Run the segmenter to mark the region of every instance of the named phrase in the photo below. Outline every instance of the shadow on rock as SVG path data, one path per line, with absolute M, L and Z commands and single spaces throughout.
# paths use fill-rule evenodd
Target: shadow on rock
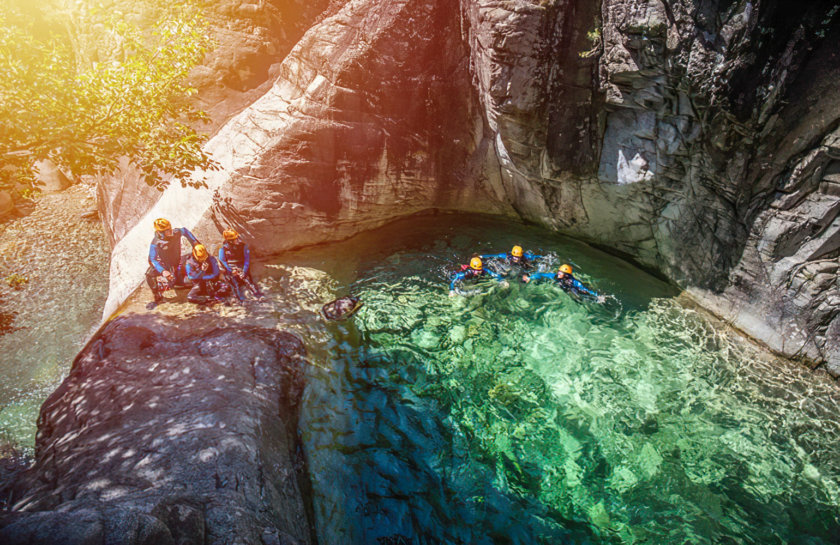
M 308 503 L 304 498 L 308 485 L 296 433 L 298 405 L 303 386 L 304 347 L 294 335 L 260 327 L 226 324 L 217 316 L 207 315 L 178 319 L 150 315 L 126 315 L 107 323 L 76 358 L 69 376 L 42 406 L 38 424 L 35 463 L 0 492 L 10 500 L 11 510 L 0 517 L 0 543 L 80 543 L 162 544 L 175 543 L 307 544 L 313 542 Z

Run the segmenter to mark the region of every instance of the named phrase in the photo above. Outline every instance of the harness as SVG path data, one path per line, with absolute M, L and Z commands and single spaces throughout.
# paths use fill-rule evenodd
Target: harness
M 461 265 L 461 271 L 464 275 L 464 280 L 476 278 L 480 276 L 484 273 L 484 269 L 478 269 L 480 270 L 473 269 L 467 265 Z
M 554 278 L 560 286 L 564 291 L 573 291 L 577 292 L 580 291 L 575 284 L 575 279 L 571 274 L 566 274 L 561 277 L 561 273 L 557 273 Z
M 157 255 L 159 260 L 165 268 L 176 268 L 179 266 L 181 253 L 181 233 L 179 229 L 174 229 L 172 237 L 167 238 L 156 234 L 151 244 L 157 246 Z M 149 263 L 152 264 L 150 258 Z
M 234 243 L 226 242 L 223 244 L 225 261 L 232 265 L 241 266 L 245 263 L 245 243 Z

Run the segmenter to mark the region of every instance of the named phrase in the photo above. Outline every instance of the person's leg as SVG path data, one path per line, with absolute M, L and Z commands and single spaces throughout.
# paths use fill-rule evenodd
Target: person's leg
M 155 268 L 150 265 L 145 274 L 146 281 L 152 292 L 154 297 L 154 302 L 157 303 L 161 302 L 163 300 L 163 296 L 160 290 L 158 285 L 157 278 L 159 274 Z
M 194 303 L 202 303 L 206 301 L 206 282 L 201 280 L 195 282 L 193 286 L 188 293 L 187 298 L 188 301 Z
M 244 296 L 242 292 L 242 288 L 238 279 L 238 278 L 231 274 L 226 276 L 226 280 L 228 284 L 237 298 L 240 302 L 244 302 Z
M 259 298 L 264 297 L 261 291 L 252 278 L 250 269 L 244 279 L 244 282 L 255 296 Z
M 230 292 L 230 285 L 221 278 L 208 282 L 208 295 L 213 297 L 216 301 L 223 302 L 228 305 L 227 299 Z

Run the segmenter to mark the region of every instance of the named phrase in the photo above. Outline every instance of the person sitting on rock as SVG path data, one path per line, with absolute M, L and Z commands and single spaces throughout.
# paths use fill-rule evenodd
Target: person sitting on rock
M 554 274 L 546 272 L 539 272 L 531 274 L 523 274 L 522 281 L 526 283 L 532 280 L 547 279 L 553 280 L 565 291 L 577 297 L 583 296 L 591 298 L 602 304 L 605 300 L 604 296 L 589 288 L 573 276 L 573 268 L 568 264 L 564 264 L 559 267 L 558 273 Z
M 244 302 L 243 286 L 248 288 L 256 298 L 261 299 L 263 295 L 253 280 L 250 273 L 250 251 L 248 245 L 244 243 L 234 229 L 230 228 L 223 232 L 224 242 L 218 253 L 218 259 L 226 272 L 226 277 L 234 293 L 240 302 Z
M 509 265 L 518 267 L 523 270 L 528 269 L 533 267 L 533 261 L 544 256 L 534 254 L 530 252 L 523 252 L 523 248 L 518 245 L 514 245 L 510 252 L 495 254 L 488 254 L 480 255 L 479 257 L 484 260 L 491 259 L 497 259 L 502 260 Z
M 461 271 L 455 274 L 450 284 L 449 296 L 453 296 L 456 294 L 455 287 L 457 282 L 462 281 L 475 281 L 488 275 L 498 280 L 503 286 L 507 286 L 507 282 L 497 273 L 484 268 L 482 261 L 479 257 L 473 257 L 470 261 L 469 265 L 461 265 Z
M 153 308 L 163 301 L 163 292 L 174 287 L 185 285 L 185 265 L 187 256 L 181 256 L 181 237 L 186 238 L 193 248 L 199 243 L 195 236 L 186 228 L 173 228 L 168 220 L 163 218 L 159 218 L 154 221 L 155 234 L 150 246 L 148 260 L 150 266 L 146 273 L 146 280 L 154 295 L 154 302 L 149 303 L 148 307 Z
M 222 281 L 218 261 L 210 255 L 204 245 L 198 243 L 193 249 L 192 255 L 186 261 L 187 278 L 194 284 L 187 296 L 188 301 L 199 304 L 205 303 L 212 299 L 225 302 L 228 289 Z

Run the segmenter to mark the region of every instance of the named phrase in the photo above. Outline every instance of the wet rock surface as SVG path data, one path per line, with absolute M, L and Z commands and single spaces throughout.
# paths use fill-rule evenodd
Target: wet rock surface
M 0 543 L 220 543 L 311 543 L 310 528 L 301 485 L 305 473 L 296 437 L 297 407 L 302 389 L 303 344 L 294 336 L 271 329 L 226 322 L 211 312 L 182 318 L 133 314 L 119 316 L 105 326 L 78 356 L 68 377 L 43 405 L 39 421 L 35 463 L 7 488 L 13 510 L 0 516 Z

